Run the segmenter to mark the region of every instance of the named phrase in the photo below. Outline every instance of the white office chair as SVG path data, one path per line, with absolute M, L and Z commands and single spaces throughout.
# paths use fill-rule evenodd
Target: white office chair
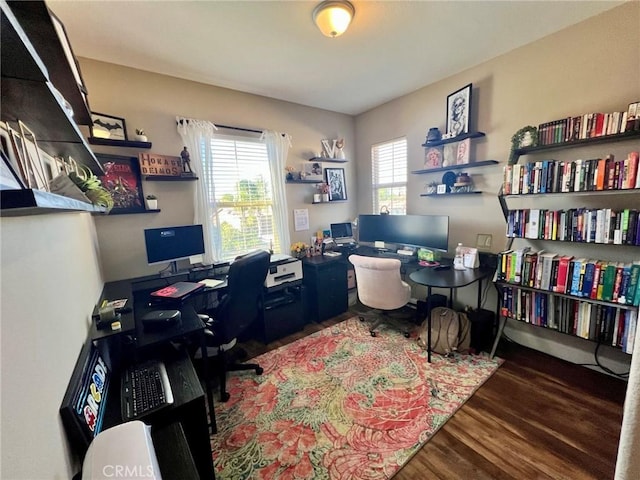
M 401 261 L 397 259 L 369 257 L 357 255 L 349 255 L 349 261 L 354 265 L 357 285 L 358 300 L 364 305 L 375 310 L 366 314 L 377 317 L 370 327 L 370 334 L 375 337 L 376 333 L 375 329 L 384 322 L 390 321 L 394 323 L 393 318 L 389 317 L 388 312 L 402 308 L 408 303 L 411 296 L 411 287 L 401 279 L 400 272 Z M 403 330 L 404 335 L 409 338 L 409 331 Z M 360 320 L 364 322 L 364 315 L 360 315 Z

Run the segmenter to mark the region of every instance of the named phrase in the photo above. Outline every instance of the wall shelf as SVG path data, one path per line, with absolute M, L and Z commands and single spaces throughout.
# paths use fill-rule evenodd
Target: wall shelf
M 322 163 L 320 162 L 331 163 L 345 163 L 349 161 L 345 159 L 328 158 L 324 157 L 313 157 L 308 160 L 308 161 L 313 162 L 317 162 Z
M 22 216 L 44 214 L 58 212 L 82 211 L 94 213 L 105 213 L 106 209 L 98 206 L 67 197 L 40 190 L 30 189 L 23 189 L 19 190 L 4 190 L 0 191 L 0 203 L 3 205 L 0 211 L 0 215 L 4 217 L 11 216 Z
M 286 180 L 286 183 L 299 184 L 316 184 L 323 183 L 323 180 L 298 180 L 295 179 L 291 180 Z
M 473 191 L 469 192 L 451 192 L 440 194 L 435 193 L 431 194 L 420 194 L 421 197 L 436 197 L 453 196 L 466 195 L 475 194 L 479 194 L 484 193 L 481 191 Z
M 161 212 L 161 210 L 159 209 L 147 209 L 149 210 L 133 211 L 135 212 L 125 211 L 126 212 L 111 211 L 109 214 L 110 216 L 117 215 L 140 214 L 157 213 Z
M 469 138 L 477 138 L 484 137 L 486 133 L 480 132 L 471 132 L 459 135 L 455 137 L 440 140 L 436 141 L 426 142 L 421 145 L 426 148 L 430 147 L 439 146 L 451 143 L 455 143 L 460 142 Z
M 165 176 L 159 175 L 157 176 L 145 176 L 145 180 L 148 181 L 194 181 L 199 179 L 199 178 L 195 176 L 191 177 L 171 176 Z
M 558 143 L 546 145 L 522 148 L 514 150 L 516 156 L 531 154 L 538 152 L 569 148 L 578 147 L 603 143 L 615 142 L 640 138 L 640 130 L 633 131 L 616 134 L 577 140 L 569 142 Z
M 145 142 L 126 140 L 122 140 L 108 139 L 93 137 L 89 137 L 88 140 L 90 144 L 97 145 L 134 148 L 149 149 L 153 146 L 151 142 Z
M 441 167 L 429 169 L 416 170 L 411 172 L 413 174 L 426 174 L 447 171 L 452 170 L 456 170 L 474 168 L 497 164 L 500 163 L 496 160 L 485 160 L 483 161 L 473 162 L 466 164 L 454 165 L 446 167 Z
M 343 203 L 348 201 L 346 200 L 332 200 L 334 201 L 322 202 L 312 202 L 313 205 L 322 204 Z

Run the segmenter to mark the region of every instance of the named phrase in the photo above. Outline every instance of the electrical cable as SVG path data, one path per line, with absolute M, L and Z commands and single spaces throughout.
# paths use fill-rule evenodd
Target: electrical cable
M 609 368 L 601 364 L 598 358 L 598 350 L 602 344 L 599 339 L 597 343 L 596 348 L 594 354 L 595 363 L 575 363 L 575 365 L 580 366 L 591 366 L 600 368 L 604 372 L 611 375 L 622 379 L 627 380 L 630 372 L 623 372 L 621 373 L 615 372 Z M 511 338 L 503 331 L 502 336 L 509 342 L 522 347 L 529 348 L 516 341 Z

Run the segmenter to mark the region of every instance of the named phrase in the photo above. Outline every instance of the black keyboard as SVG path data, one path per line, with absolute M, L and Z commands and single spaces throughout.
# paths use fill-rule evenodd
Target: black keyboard
M 381 258 L 391 258 L 400 260 L 402 264 L 410 263 L 413 261 L 415 261 L 415 257 L 411 255 L 405 255 L 399 254 L 395 252 L 377 252 L 376 255 L 377 256 Z
M 121 384 L 121 407 L 123 420 L 130 420 L 156 411 L 173 403 L 173 395 L 164 363 L 160 361 L 151 361 L 129 367 L 123 372 Z

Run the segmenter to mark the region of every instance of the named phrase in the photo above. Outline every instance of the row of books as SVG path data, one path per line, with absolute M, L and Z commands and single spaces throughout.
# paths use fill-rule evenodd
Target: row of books
M 503 194 L 526 194 L 572 192 L 632 189 L 640 188 L 639 162 L 639 152 L 633 151 L 628 153 L 625 159 L 615 160 L 613 154 L 601 159 L 595 159 L 566 161 L 544 160 L 522 164 L 506 165 L 503 169 Z
M 564 210 L 534 209 L 522 209 L 510 210 L 507 215 L 506 236 L 512 238 L 522 238 L 619 245 L 633 245 L 640 246 L 640 210 L 634 209 L 627 209 L 616 211 L 609 208 L 598 209 L 582 208 L 575 208 Z
M 636 306 L 640 305 L 640 261 L 628 262 L 617 262 L 574 257 L 570 255 L 561 255 L 554 252 L 538 251 L 531 251 L 530 246 L 515 250 L 508 250 L 498 254 L 498 265 L 496 280 L 552 292 L 596 300 Z
M 638 130 L 640 127 L 639 119 L 635 111 L 632 113 L 628 112 L 594 113 L 588 113 L 581 116 L 569 117 L 539 124 L 538 129 L 538 145 L 547 145 L 575 141 L 579 140 L 623 133 L 629 131 Z
M 591 303 L 565 297 L 558 297 L 541 292 L 525 290 L 514 287 L 506 287 L 503 291 L 501 306 L 501 316 L 548 328 L 615 347 L 619 347 L 625 352 L 630 354 L 633 352 L 635 332 L 637 327 L 638 314 L 637 310 L 626 309 L 618 307 Z

